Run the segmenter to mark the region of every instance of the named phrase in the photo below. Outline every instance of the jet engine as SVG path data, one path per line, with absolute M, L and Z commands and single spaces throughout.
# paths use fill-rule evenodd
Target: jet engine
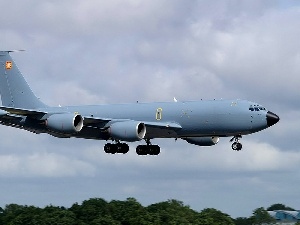
M 80 132 L 83 126 L 83 118 L 82 116 L 78 114 L 73 114 L 70 113 L 66 114 L 54 114 L 49 117 L 46 121 L 46 125 L 50 130 L 55 132 L 67 134 L 71 134 L 76 132 Z
M 145 137 L 146 132 L 146 128 L 144 123 L 136 121 L 125 121 L 121 122 L 116 122 L 111 125 L 108 130 L 111 137 L 117 140 L 120 140 L 130 142 L 139 141 Z
M 211 146 L 217 144 L 219 141 L 219 137 L 189 137 L 185 138 L 182 139 L 186 140 L 188 143 L 200 146 Z

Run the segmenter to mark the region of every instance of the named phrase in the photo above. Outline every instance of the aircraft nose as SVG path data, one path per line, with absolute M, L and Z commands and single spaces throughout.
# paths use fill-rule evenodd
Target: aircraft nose
M 275 124 L 280 120 L 279 116 L 278 116 L 274 113 L 270 111 L 268 111 L 266 115 L 267 123 L 267 124 L 269 127 Z

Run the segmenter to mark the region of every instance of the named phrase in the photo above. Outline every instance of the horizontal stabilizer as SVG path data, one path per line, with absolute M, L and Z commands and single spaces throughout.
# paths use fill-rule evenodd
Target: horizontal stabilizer
M 18 52 L 26 51 L 21 49 L 19 50 L 0 50 L 0 55 L 2 52 L 5 53 Z
M 31 116 L 35 115 L 38 116 L 42 116 L 48 113 L 46 112 L 40 111 L 28 109 L 24 109 L 11 107 L 0 106 L 0 109 L 5 111 L 11 114 L 13 114 L 25 116 Z

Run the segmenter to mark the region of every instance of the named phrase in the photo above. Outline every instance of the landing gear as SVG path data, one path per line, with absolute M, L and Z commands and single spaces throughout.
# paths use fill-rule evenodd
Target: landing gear
M 151 144 L 150 140 L 147 139 L 146 142 L 148 144 L 144 145 L 138 145 L 136 148 L 136 153 L 139 155 L 159 155 L 160 153 L 160 146 Z M 104 149 L 105 152 L 109 154 L 114 154 L 118 153 L 125 154 L 129 151 L 129 147 L 128 144 L 124 143 L 119 143 L 121 142 L 116 141 L 116 143 L 109 143 L 105 144 Z
M 125 143 L 118 143 L 114 144 L 110 143 L 106 143 L 108 144 L 105 144 L 104 149 L 105 152 L 110 154 L 114 154 L 119 153 L 126 154 L 129 150 L 129 146 Z
M 236 151 L 240 151 L 242 148 L 242 144 L 238 142 L 234 142 L 232 145 L 232 149 Z
M 241 137 L 242 139 L 242 137 L 240 134 L 239 136 L 235 136 L 230 140 L 231 142 L 234 141 L 232 145 L 232 150 L 237 151 L 243 150 L 242 149 L 242 145 L 239 141 Z
M 160 147 L 157 145 L 138 145 L 136 149 L 136 153 L 139 155 L 158 155 L 160 152 Z
M 150 142 L 150 140 L 146 140 L 147 144 L 148 145 L 141 145 L 137 146 L 136 151 L 137 154 L 140 155 L 159 155 L 160 153 L 160 146 L 156 145 L 152 145 Z

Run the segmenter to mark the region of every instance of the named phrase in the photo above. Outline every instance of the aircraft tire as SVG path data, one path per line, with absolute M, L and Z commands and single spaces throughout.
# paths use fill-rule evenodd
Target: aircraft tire
M 138 145 L 136 149 L 136 153 L 139 155 L 158 155 L 160 152 L 160 146 L 156 145 Z
M 124 143 L 118 143 L 117 146 L 117 153 L 120 153 L 125 154 L 129 151 L 129 147 L 128 144 Z
M 136 149 L 136 153 L 139 155 L 147 155 L 148 153 L 148 148 L 147 147 L 149 146 L 145 145 L 138 145 Z
M 234 142 L 232 145 L 232 149 L 235 151 L 240 151 L 242 148 L 242 144 L 238 142 Z
M 105 153 L 110 153 L 111 147 L 111 145 L 112 144 L 108 143 L 104 145 L 104 149 Z
M 107 143 L 106 145 L 105 143 L 104 150 L 105 152 L 111 154 L 115 154 L 117 151 L 117 146 L 115 144 Z
M 152 145 L 147 147 L 149 148 L 148 151 L 149 149 L 148 153 L 149 152 L 148 154 L 151 155 L 159 155 L 160 151 L 160 147 L 157 145 Z

